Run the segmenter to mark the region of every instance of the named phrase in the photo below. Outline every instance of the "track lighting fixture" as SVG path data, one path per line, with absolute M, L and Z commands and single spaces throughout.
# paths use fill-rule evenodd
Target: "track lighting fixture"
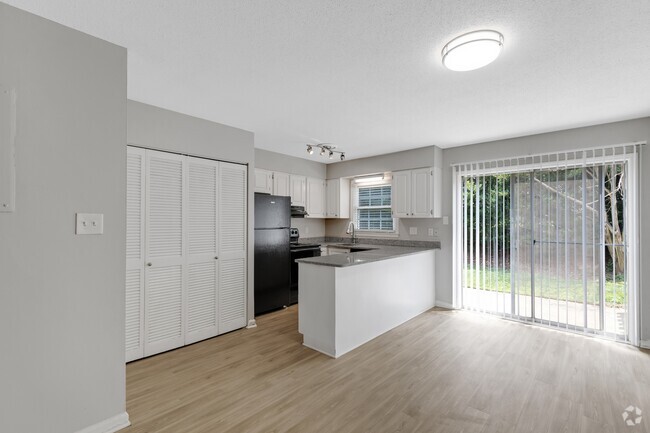
M 314 153 L 314 148 L 319 148 L 321 152 L 319 152 L 321 156 L 326 156 L 330 159 L 333 159 L 336 153 L 340 154 L 340 160 L 343 161 L 345 160 L 345 153 L 341 151 L 335 150 L 337 147 L 328 143 L 320 143 L 318 144 L 306 144 L 307 148 L 307 153 L 311 155 Z

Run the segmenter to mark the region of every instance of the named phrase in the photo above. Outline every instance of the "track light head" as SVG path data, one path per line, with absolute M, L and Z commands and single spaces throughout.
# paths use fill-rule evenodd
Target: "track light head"
M 320 149 L 319 154 L 323 157 L 327 156 L 329 159 L 333 159 L 336 154 L 339 154 L 340 160 L 343 161 L 345 160 L 345 155 L 341 150 L 336 150 L 336 146 L 329 143 L 320 143 L 316 144 L 305 144 L 307 153 L 310 155 L 314 154 L 315 150 Z

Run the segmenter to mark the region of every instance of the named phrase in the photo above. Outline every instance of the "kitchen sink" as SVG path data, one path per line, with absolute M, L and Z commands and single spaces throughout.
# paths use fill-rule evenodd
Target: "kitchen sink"
M 360 246 L 358 244 L 348 243 L 341 243 L 339 244 L 334 244 L 328 245 L 334 248 L 338 248 L 349 249 L 351 253 L 352 252 L 359 252 L 373 250 L 378 249 L 374 247 Z
M 329 245 L 333 247 L 350 248 L 356 248 L 360 245 L 356 243 L 337 243 L 335 244 L 331 244 Z M 361 248 L 368 248 L 366 247 L 359 247 Z

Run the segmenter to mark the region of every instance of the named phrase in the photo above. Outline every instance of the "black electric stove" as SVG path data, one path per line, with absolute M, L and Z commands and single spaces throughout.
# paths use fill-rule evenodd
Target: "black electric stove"
M 294 260 L 304 258 L 321 256 L 321 245 L 313 243 L 303 243 L 299 241 L 299 230 L 296 228 L 290 228 L 290 234 L 291 240 L 290 244 L 291 266 L 290 293 L 290 303 L 294 304 L 298 302 L 298 289 L 299 285 L 298 274 L 298 264 Z

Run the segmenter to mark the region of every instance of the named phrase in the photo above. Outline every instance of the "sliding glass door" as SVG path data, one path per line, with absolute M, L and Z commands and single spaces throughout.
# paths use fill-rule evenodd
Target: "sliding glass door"
M 630 269 L 628 237 L 629 160 L 577 164 L 566 159 L 558 160 L 511 171 L 495 168 L 459 173 L 457 221 L 462 227 L 456 232 L 461 241 L 460 303 L 463 308 L 497 314 L 512 318 L 570 330 L 598 334 L 620 340 L 629 340 L 630 286 Z

